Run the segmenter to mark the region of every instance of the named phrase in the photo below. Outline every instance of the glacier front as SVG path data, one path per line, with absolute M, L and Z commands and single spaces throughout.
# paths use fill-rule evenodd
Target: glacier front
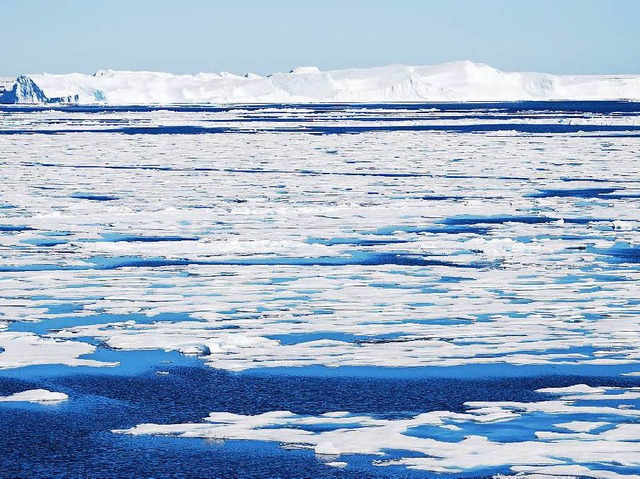
M 462 61 L 433 66 L 411 66 L 397 65 L 375 68 L 322 71 L 314 67 L 298 67 L 287 73 L 276 73 L 265 77 L 254 74 L 236 75 L 229 73 L 200 73 L 193 75 L 179 75 L 157 72 L 100 70 L 93 75 L 76 73 L 66 74 L 34 74 L 20 76 L 12 87 L 0 92 L 0 103 L 60 103 L 131 105 L 156 104 L 213 104 L 326 103 L 367 103 L 445 101 L 450 102 L 544 100 L 640 100 L 640 75 L 557 75 L 527 72 L 504 72 L 485 64 Z

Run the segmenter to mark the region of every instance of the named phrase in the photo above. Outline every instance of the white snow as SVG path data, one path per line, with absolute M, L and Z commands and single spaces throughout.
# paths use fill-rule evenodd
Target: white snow
M 68 399 L 68 395 L 60 392 L 52 392 L 45 389 L 35 389 L 33 390 L 27 390 L 7 396 L 0 396 L 0 402 L 28 402 L 46 404 L 58 403 Z
M 7 77 L 0 77 L 0 93 L 7 91 L 12 89 L 13 85 L 15 82 L 15 78 Z
M 287 73 L 278 73 L 265 77 L 250 74 L 243 76 L 226 73 L 201 73 L 194 75 L 177 75 L 158 72 L 101 70 L 94 75 L 76 73 L 64 74 L 34 74 L 28 75 L 44 92 L 48 98 L 77 96 L 79 103 L 135 104 L 210 103 L 364 102 L 474 101 L 554 100 L 563 99 L 586 100 L 621 99 L 640 99 L 640 75 L 557 75 L 523 72 L 504 72 L 485 64 L 461 61 L 432 66 L 413 66 L 395 65 L 377 68 L 336 70 L 324 72 L 315 67 L 298 67 Z

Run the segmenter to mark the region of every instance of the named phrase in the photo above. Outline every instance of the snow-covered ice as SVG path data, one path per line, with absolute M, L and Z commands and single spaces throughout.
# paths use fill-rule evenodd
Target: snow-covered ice
M 34 390 L 28 390 L 20 392 L 7 396 L 0 396 L 0 402 L 28 402 L 46 404 L 50 404 L 64 401 L 68 399 L 68 395 L 60 392 L 54 392 L 43 389 L 36 389 Z
M 253 74 L 241 76 L 228 73 L 199 73 L 195 75 L 179 75 L 157 72 L 100 70 L 93 75 L 76 73 L 64 74 L 30 74 L 19 77 L 13 89 L 0 98 L 0 103 L 40 103 L 50 101 L 59 101 L 85 104 L 102 103 L 118 105 L 135 104 L 204 103 L 236 103 L 375 102 L 476 101 L 554 100 L 562 99 L 581 100 L 640 100 L 640 75 L 559 75 L 525 72 L 504 72 L 485 64 L 462 61 L 432 66 L 415 66 L 395 65 L 377 68 L 336 70 L 324 72 L 315 67 L 298 67 L 287 73 L 275 73 L 266 77 Z
M 48 321 L 58 316 L 78 318 L 72 325 L 53 329 L 42 338 L 27 332 L 0 331 L 1 367 L 30 363 L 88 364 L 93 346 L 75 339 L 94 337 L 117 349 L 167 349 L 199 354 L 209 366 L 232 370 L 285 366 L 451 366 L 471 364 L 626 366 L 632 374 L 639 355 L 638 314 L 637 226 L 640 216 L 636 176 L 639 147 L 637 137 L 624 132 L 603 139 L 600 129 L 614 124 L 634 131 L 638 115 L 576 114 L 531 114 L 519 124 L 579 124 L 597 131 L 571 134 L 538 134 L 495 131 L 471 134 L 443 131 L 365 131 L 358 135 L 305 134 L 306 124 L 335 125 L 356 124 L 425 126 L 434 123 L 456 125 L 513 124 L 513 115 L 489 110 L 470 120 L 465 112 L 366 109 L 321 113 L 273 109 L 191 113 L 170 111 L 94 113 L 38 110 L 22 115 L 3 114 L 3 129 L 17 134 L 0 136 L 7 174 L 0 188 L 9 208 L 2 209 L 2 321 Z M 109 125 L 116 121 L 161 132 L 165 126 L 217 124 L 234 128 L 227 134 L 127 134 Z M 37 348 L 16 363 L 10 341 Z M 180 323 L 152 319 L 168 313 L 184 316 Z M 286 129 L 272 129 L 272 117 L 291 120 Z M 144 323 L 126 318 L 134 313 L 151 319 Z M 50 135 L 25 135 L 21 131 L 56 132 Z M 614 222 L 624 222 L 629 228 L 614 228 Z M 395 119 L 385 124 L 383 113 Z

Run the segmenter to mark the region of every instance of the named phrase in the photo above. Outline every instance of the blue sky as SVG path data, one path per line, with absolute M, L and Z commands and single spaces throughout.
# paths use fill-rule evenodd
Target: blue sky
M 413 64 L 431 64 L 464 59 L 488 63 L 501 69 L 543 71 L 555 73 L 640 73 L 640 0 L 226 0 L 2 0 L 0 7 L 0 76 L 12 76 L 22 73 L 79 71 L 89 73 L 102 68 L 170 71 L 180 73 L 207 71 L 255 72 L 262 74 L 288 70 L 295 66 L 312 65 L 325 69 L 378 66 L 396 63 Z

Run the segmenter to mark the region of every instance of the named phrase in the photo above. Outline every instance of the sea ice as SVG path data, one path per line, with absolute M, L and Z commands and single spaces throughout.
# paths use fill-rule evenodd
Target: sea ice
M 447 131 L 380 131 L 350 135 L 305 133 L 309 124 L 342 125 L 532 125 L 561 122 L 597 128 L 640 126 L 637 114 L 585 114 L 528 110 L 514 115 L 492 107 L 476 111 L 363 107 L 339 110 L 246 107 L 232 110 L 100 112 L 38 110 L 2 116 L 3 133 L 0 139 L 8 174 L 0 189 L 12 208 L 3 209 L 0 312 L 5 329 L 0 331 L 0 367 L 46 364 L 106 365 L 84 358 L 96 348 L 83 341 L 86 336 L 117 349 L 163 349 L 195 354 L 212 367 L 237 371 L 257 368 L 314 366 L 436 367 L 478 364 L 602 367 L 633 373 L 637 364 L 640 320 L 635 306 L 640 294 L 640 272 L 632 261 L 640 212 L 636 176 L 638 137 L 622 133 L 604 139 L 600 133 L 535 134 L 498 131 L 464 135 Z M 168 125 L 200 126 L 214 123 L 236 129 L 227 134 L 125 134 L 111 129 L 120 122 L 153 130 Z M 583 191 L 596 185 L 599 196 L 531 196 L 535 191 Z M 293 130 L 274 128 L 273 118 L 286 118 Z M 30 345 L 16 357 L 11 343 Z M 163 319 L 167 313 L 189 319 L 177 322 Z M 116 199 L 111 201 L 88 200 L 86 194 Z M 613 228 L 613 221 L 624 221 L 631 229 Z
M 564 469 L 567 475 L 580 469 L 580 475 L 598 478 L 627 477 L 637 478 L 637 474 L 620 472 L 615 465 L 633 467 L 640 465 L 640 446 L 638 442 L 640 411 L 606 406 L 585 406 L 576 400 L 524 402 L 468 402 L 466 412 L 434 411 L 403 419 L 382 419 L 364 415 L 325 414 L 320 416 L 303 416 L 284 411 L 278 411 L 250 416 L 220 412 L 211 414 L 201 423 L 171 424 L 142 424 L 116 433 L 139 435 L 166 435 L 215 439 L 233 439 L 273 441 L 310 449 L 321 455 L 367 454 L 380 456 L 377 466 L 398 465 L 435 472 L 456 473 L 487 468 L 508 466 L 513 471 L 547 474 Z M 553 421 L 563 417 L 585 414 L 608 416 L 613 422 L 597 422 L 574 421 L 555 425 Z M 519 435 L 503 441 L 491 439 L 492 435 L 511 423 L 520 424 Z M 461 429 L 460 439 L 454 442 L 440 439 L 437 431 L 452 423 Z M 387 450 L 411 452 L 396 459 L 384 458 Z M 526 422 L 529 417 L 547 417 L 548 425 L 541 421 L 538 426 Z M 618 388 L 604 388 L 603 392 L 614 402 L 619 395 L 609 393 Z M 482 425 L 481 430 L 474 426 L 473 434 L 464 431 L 474 425 Z M 416 433 L 426 426 L 431 427 L 430 433 Z M 308 427 L 318 425 L 328 426 L 319 431 Z M 604 426 L 609 427 L 600 432 L 592 432 Z M 585 390 L 580 384 L 572 390 Z M 558 428 L 574 432 L 556 432 Z M 549 429 L 536 431 L 536 427 Z M 538 440 L 531 439 L 532 432 Z
M 637 235 L 640 216 L 638 170 L 640 118 L 630 103 L 553 103 L 554 111 L 531 104 L 353 106 L 114 107 L 0 107 L 0 147 L 4 175 L 0 184 L 0 370 L 38 365 L 115 366 L 100 359 L 139 354 L 122 351 L 167 350 L 193 355 L 205 365 L 223 370 L 278 374 L 436 374 L 578 374 L 595 377 L 630 373 L 610 388 L 599 379 L 567 387 L 538 387 L 539 400 L 467 402 L 463 411 L 415 411 L 392 416 L 336 411 L 306 417 L 281 410 L 255 416 L 215 412 L 204 421 L 187 424 L 141 424 L 125 432 L 283 442 L 319 452 L 318 461 L 349 462 L 348 454 L 375 454 L 381 463 L 438 472 L 511 470 L 528 474 L 577 474 L 609 479 L 638 472 L 638 391 L 632 384 L 640 356 L 640 252 Z M 238 82 L 237 76 L 199 76 L 197 81 Z M 172 366 L 162 363 L 158 380 L 172 381 Z M 305 71 L 292 74 L 311 89 L 307 77 L 326 73 Z M 119 74 L 104 72 L 105 82 L 119 81 Z M 391 457 L 385 451 L 399 448 L 410 452 Z
M 0 396 L 0 402 L 28 402 L 46 404 L 50 404 L 64 401 L 68 399 L 68 395 L 60 392 L 52 392 L 45 389 L 35 389 L 20 392 L 7 396 Z

